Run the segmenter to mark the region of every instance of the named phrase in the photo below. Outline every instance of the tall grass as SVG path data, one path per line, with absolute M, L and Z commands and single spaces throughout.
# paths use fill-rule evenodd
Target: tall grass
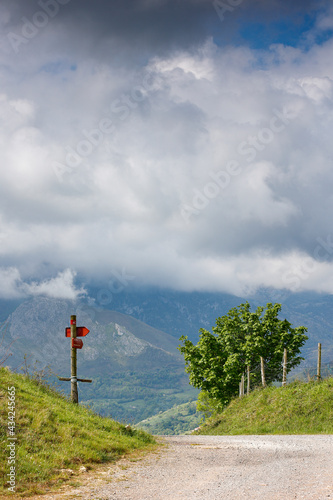
M 142 431 L 133 430 L 109 418 L 104 418 L 81 406 L 73 404 L 54 390 L 39 382 L 22 375 L 13 373 L 4 368 L 0 368 L 0 414 L 1 418 L 0 439 L 1 443 L 0 456 L 0 493 L 5 494 L 9 493 L 8 488 L 8 431 L 7 427 L 8 415 L 8 387 L 15 386 L 15 434 L 17 438 L 16 445 L 16 493 L 23 496 L 45 492 L 45 488 L 58 486 L 69 480 L 67 469 L 77 470 L 80 465 L 91 466 L 105 462 L 114 461 L 134 450 L 153 447 L 155 442 L 153 437 Z
M 329 378 L 319 382 L 312 381 L 308 383 L 296 381 L 284 387 L 270 387 L 263 389 L 258 389 L 249 395 L 241 398 L 235 398 L 221 414 L 207 421 L 200 430 L 200 434 L 221 435 L 256 434 L 333 434 L 333 378 Z

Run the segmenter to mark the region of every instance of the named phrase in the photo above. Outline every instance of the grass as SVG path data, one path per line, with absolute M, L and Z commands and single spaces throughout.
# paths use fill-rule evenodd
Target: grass
M 235 398 L 221 414 L 208 420 L 200 429 L 199 434 L 220 435 L 263 434 L 333 434 L 333 378 L 328 378 L 318 383 L 313 381 L 307 383 L 296 381 L 284 387 L 272 387 L 257 389 L 248 396 L 240 398 Z
M 201 413 L 196 411 L 196 402 L 190 402 L 180 405 L 176 405 L 172 408 L 166 411 L 148 418 L 134 425 L 137 427 L 157 435 L 174 435 L 187 433 L 197 427 L 198 427 L 203 416 Z
M 89 470 L 96 464 L 114 461 L 136 450 L 153 449 L 156 443 L 153 437 L 145 432 L 131 429 L 109 418 L 100 417 L 88 409 L 72 403 L 52 389 L 25 376 L 13 373 L 5 368 L 0 368 L 0 415 L 1 419 L 0 438 L 1 442 L 0 457 L 0 495 L 13 494 L 8 489 L 9 457 L 7 421 L 8 423 L 8 387 L 15 386 L 15 407 L 16 467 L 16 486 L 15 491 L 20 497 L 43 493 L 48 489 L 58 487 L 77 478 L 69 478 L 68 469 L 76 471 L 83 465 Z

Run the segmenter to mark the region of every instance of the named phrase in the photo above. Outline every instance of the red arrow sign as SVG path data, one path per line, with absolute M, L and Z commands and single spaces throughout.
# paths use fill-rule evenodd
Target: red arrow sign
M 72 341 L 72 348 L 81 349 L 82 349 L 83 345 L 83 341 L 81 339 L 73 338 Z
M 85 327 L 77 327 L 76 330 L 76 335 L 77 337 L 81 337 L 86 336 L 89 332 L 90 330 Z M 65 330 L 65 336 L 67 337 L 71 337 L 71 328 L 69 327 L 68 326 Z

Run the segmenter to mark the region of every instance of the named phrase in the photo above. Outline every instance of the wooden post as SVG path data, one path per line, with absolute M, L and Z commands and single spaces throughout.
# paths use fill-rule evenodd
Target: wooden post
M 285 386 L 287 382 L 287 350 L 285 347 L 284 351 L 283 362 L 283 371 L 282 386 Z
M 72 402 L 78 404 L 78 399 L 77 378 L 77 352 L 76 348 L 73 348 L 71 344 L 71 398 Z M 76 339 L 76 315 L 72 315 L 70 323 L 71 327 L 71 342 L 72 344 L 72 339 Z
M 247 369 L 247 395 L 249 395 L 250 391 L 250 367 L 248 364 Z
M 320 381 L 321 377 L 321 343 L 318 343 L 318 354 L 317 371 L 317 381 Z
M 261 370 L 262 386 L 265 387 L 266 387 L 265 372 L 264 362 L 264 358 L 262 357 L 260 357 L 261 363 Z
M 78 393 L 77 382 L 86 382 L 90 383 L 93 381 L 90 379 L 77 379 L 77 348 L 81 349 L 83 344 L 81 339 L 77 339 L 75 347 L 72 342 L 77 338 L 77 333 L 79 337 L 87 335 L 90 331 L 85 327 L 79 327 L 78 326 L 79 330 L 77 330 L 76 321 L 76 315 L 72 315 L 70 323 L 71 353 L 71 377 L 59 377 L 57 374 L 57 378 L 62 381 L 71 381 L 71 398 L 72 402 L 78 404 Z M 65 336 L 69 338 L 69 328 L 65 328 Z
M 244 395 L 244 375 L 242 375 L 241 380 L 239 384 L 239 397 L 245 396 Z

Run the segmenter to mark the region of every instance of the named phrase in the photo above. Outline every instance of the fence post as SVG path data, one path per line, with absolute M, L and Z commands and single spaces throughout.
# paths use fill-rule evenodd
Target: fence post
M 285 386 L 287 382 L 287 350 L 285 347 L 284 351 L 283 362 L 283 371 L 282 386 Z
M 321 377 L 321 343 L 318 343 L 318 354 L 317 371 L 317 381 L 320 381 Z
M 265 387 L 266 387 L 265 372 L 264 362 L 264 358 L 262 357 L 260 357 L 261 363 L 261 370 L 262 386 Z
M 248 364 L 247 369 L 247 395 L 249 395 L 250 391 L 250 367 Z
M 245 379 L 244 375 L 242 375 L 241 380 L 239 384 L 239 397 L 245 396 L 244 395 L 244 386 L 245 382 L 244 378 Z

